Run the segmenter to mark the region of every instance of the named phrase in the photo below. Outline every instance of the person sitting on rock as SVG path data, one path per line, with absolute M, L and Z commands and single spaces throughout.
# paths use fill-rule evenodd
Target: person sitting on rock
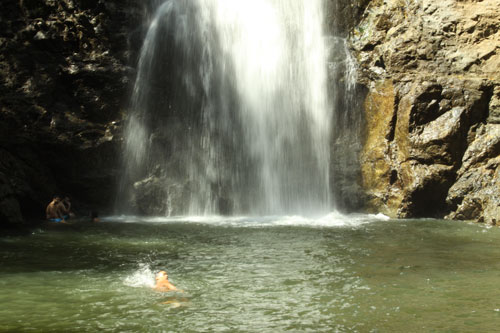
M 53 199 L 48 205 L 46 209 L 46 219 L 52 222 L 60 222 L 65 223 L 64 213 L 62 208 L 61 205 L 61 200 L 60 196 L 55 195 Z
M 156 274 L 155 280 L 156 278 L 156 284 L 154 289 L 158 291 L 168 292 L 169 291 L 182 291 L 177 288 L 171 283 L 168 280 L 168 275 L 166 271 L 161 271 Z

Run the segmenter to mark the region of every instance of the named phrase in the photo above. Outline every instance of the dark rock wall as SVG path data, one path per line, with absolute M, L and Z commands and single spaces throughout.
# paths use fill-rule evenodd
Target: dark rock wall
M 118 172 L 120 144 L 120 123 L 127 104 L 127 93 L 130 88 L 129 81 L 134 75 L 133 67 L 135 55 L 128 50 L 139 50 L 142 29 L 141 24 L 145 7 L 139 1 L 67 0 L 1 0 L 0 5 L 0 224 L 15 223 L 27 218 L 43 219 L 45 206 L 55 193 L 68 194 L 80 205 L 74 205 L 82 214 L 85 209 L 84 203 L 93 208 L 110 207 Z
M 363 110 L 363 97 L 366 90 L 363 84 L 355 84 L 355 69 L 346 40 L 349 34 L 360 21 L 369 0 L 327 0 L 325 13 L 326 33 L 329 37 L 327 43 L 330 55 L 328 62 L 328 87 L 330 100 L 332 107 L 332 125 L 330 177 L 332 204 L 336 209 L 346 212 L 355 211 L 360 211 L 364 208 L 365 202 L 364 190 L 361 186 L 361 172 L 359 156 L 362 148 L 361 138 L 364 119 Z
M 366 8 L 370 2 L 370 0 L 325 0 L 326 11 L 325 22 L 327 26 L 326 29 L 329 33 L 338 36 L 346 37 L 358 24 Z
M 361 156 L 363 184 L 368 199 L 367 204 L 369 211 L 380 211 L 395 217 L 433 216 L 494 222 L 499 217 L 500 136 L 499 108 L 500 78 L 500 0 L 471 1 L 455 1 L 374 0 L 369 5 L 361 22 L 351 33 L 351 44 L 359 64 L 359 81 L 368 88 L 368 94 L 364 102 L 366 121 L 363 150 Z

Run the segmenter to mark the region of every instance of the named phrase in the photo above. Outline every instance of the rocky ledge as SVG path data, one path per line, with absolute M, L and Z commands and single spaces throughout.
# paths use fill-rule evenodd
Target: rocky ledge
M 373 0 L 367 8 L 361 22 L 353 31 L 350 41 L 359 65 L 359 82 L 369 90 L 364 103 L 365 119 L 364 143 L 361 156 L 362 186 L 365 192 L 368 211 L 379 211 L 394 217 L 446 217 L 452 219 L 476 220 L 495 224 L 500 212 L 500 0 L 471 1 L 445 0 L 441 1 L 385 0 Z

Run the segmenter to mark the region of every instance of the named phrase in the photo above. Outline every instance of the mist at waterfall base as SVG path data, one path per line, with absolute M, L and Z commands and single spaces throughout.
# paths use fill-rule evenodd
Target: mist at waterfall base
M 500 318 L 500 293 L 498 287 L 500 229 L 471 224 L 435 220 L 391 221 L 379 216 L 346 216 L 332 214 L 319 219 L 295 217 L 257 218 L 225 218 L 202 217 L 179 220 L 173 218 L 129 219 L 104 219 L 100 224 L 55 226 L 34 230 L 30 236 L 0 237 L 0 302 L 0 332 L 285 332 L 492 332 L 497 331 Z M 161 269 L 168 270 L 170 281 L 185 293 L 162 293 L 153 290 L 154 274 Z
M 125 137 L 124 174 L 119 194 L 119 212 L 130 206 L 141 215 L 249 215 L 329 213 L 333 207 L 330 168 L 333 109 L 332 98 L 336 95 L 327 82 L 338 80 L 329 70 L 329 59 L 347 51 L 335 37 L 325 35 L 323 31 L 323 1 L 259 0 L 255 1 L 209 0 L 175 1 L 162 1 L 152 13 L 139 58 L 137 78 L 134 87 Z

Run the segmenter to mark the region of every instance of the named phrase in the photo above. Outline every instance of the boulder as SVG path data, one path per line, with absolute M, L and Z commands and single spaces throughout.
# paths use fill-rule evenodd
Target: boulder
M 167 215 L 168 209 L 167 200 L 167 192 L 165 179 L 153 176 L 147 178 L 138 182 L 134 183 L 134 195 L 132 201 L 133 204 L 138 213 L 142 215 L 163 216 Z
M 153 174 L 144 179 L 133 184 L 133 191 L 130 202 L 134 214 L 150 216 L 166 216 L 179 215 L 189 210 L 188 204 L 192 186 L 188 183 L 179 183 L 178 181 L 153 172 Z M 228 202 L 222 201 L 218 203 L 222 205 L 221 209 L 229 209 Z

